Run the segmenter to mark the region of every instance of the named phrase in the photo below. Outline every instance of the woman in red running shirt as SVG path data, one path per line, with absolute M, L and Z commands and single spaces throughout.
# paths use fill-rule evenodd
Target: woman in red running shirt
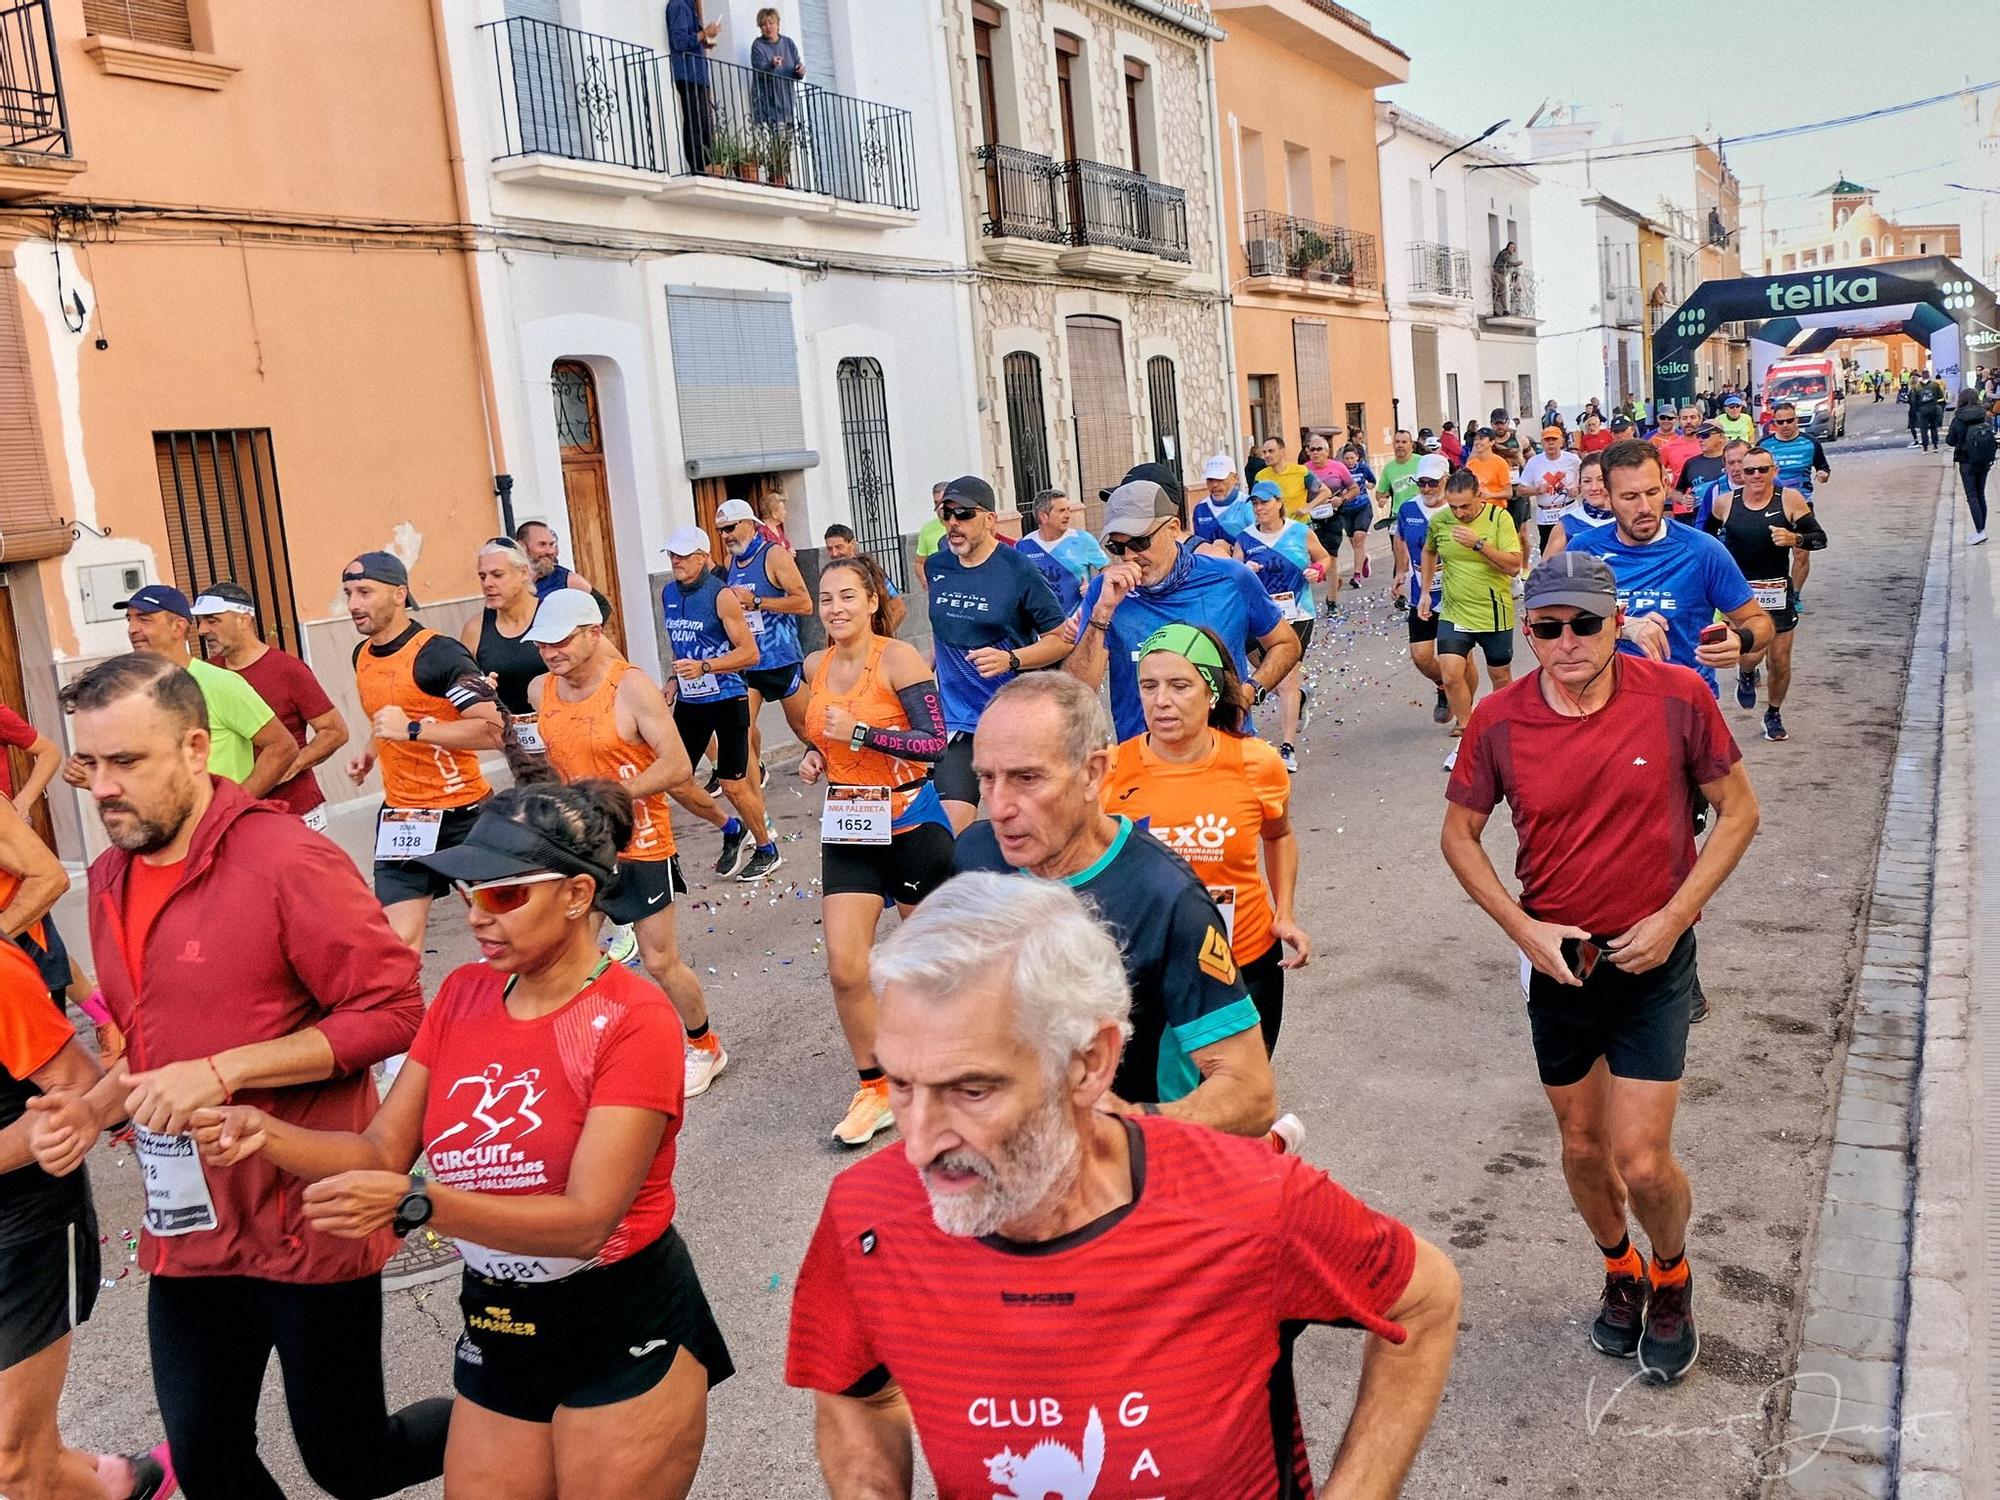
M 675 1142 L 683 1111 L 680 1024 L 662 991 L 599 953 L 597 901 L 631 832 L 631 799 L 618 784 L 591 780 L 570 786 L 528 784 L 494 795 L 463 844 L 421 861 L 456 882 L 484 962 L 461 966 L 444 981 L 381 1110 L 363 1134 L 302 1130 L 240 1105 L 198 1112 L 193 1125 L 206 1161 L 226 1166 L 259 1151 L 310 1183 L 303 1196 L 314 1229 L 349 1239 L 408 1233 L 421 1224 L 457 1240 L 464 1263 L 452 1420 L 445 1464 L 447 1493 L 491 1500 L 542 1500 L 589 1493 L 678 1500 L 692 1487 L 705 1437 L 707 1390 L 734 1371 L 685 1247 L 672 1225 Z M 409 1172 L 420 1153 L 430 1159 L 431 1180 Z

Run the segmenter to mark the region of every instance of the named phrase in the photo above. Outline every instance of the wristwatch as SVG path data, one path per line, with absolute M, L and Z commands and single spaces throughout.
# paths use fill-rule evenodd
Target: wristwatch
M 857 722 L 851 732 L 849 739 L 850 749 L 856 751 L 861 751 L 872 726 Z
M 412 719 L 407 724 L 407 739 L 414 742 L 418 739 L 422 726 L 420 720 Z
M 1009 669 L 1018 674 L 1022 669 L 1022 665 L 1017 652 L 1010 649 L 1007 654 Z
M 428 1223 L 434 1211 L 434 1204 L 428 1193 L 428 1183 L 425 1178 L 414 1173 L 410 1175 L 410 1190 L 398 1203 L 391 1226 L 393 1233 L 399 1238 L 406 1238 L 410 1233 Z
M 1263 704 L 1271 691 L 1261 682 L 1253 678 L 1251 683 L 1252 689 L 1252 706 L 1259 706 Z

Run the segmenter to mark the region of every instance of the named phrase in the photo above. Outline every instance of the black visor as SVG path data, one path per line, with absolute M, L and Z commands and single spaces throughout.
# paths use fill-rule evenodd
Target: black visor
M 615 880 L 615 871 L 571 853 L 526 824 L 483 810 L 463 843 L 410 861 L 450 880 L 476 884 L 546 871 L 569 875 L 587 875 L 595 880 L 599 898 L 609 892 Z

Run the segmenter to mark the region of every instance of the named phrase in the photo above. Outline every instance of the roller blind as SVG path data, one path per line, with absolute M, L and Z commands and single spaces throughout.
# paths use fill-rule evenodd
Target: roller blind
M 25 329 L 14 271 L 10 265 L 0 269 L 0 560 L 12 562 L 62 555 L 70 549 L 73 540 L 71 526 L 57 516 L 27 357 Z
M 148 43 L 191 49 L 194 44 L 187 0 L 84 0 L 83 7 L 87 33 L 117 36 Z
M 1293 323 L 1296 380 L 1301 424 L 1310 427 L 1332 427 L 1336 421 L 1331 374 L 1327 325 L 1319 320 L 1295 319 Z
M 818 454 L 806 447 L 790 297 L 780 294 L 697 288 L 668 288 L 669 331 L 683 445 L 689 475 L 699 477 L 807 468 L 818 464 Z

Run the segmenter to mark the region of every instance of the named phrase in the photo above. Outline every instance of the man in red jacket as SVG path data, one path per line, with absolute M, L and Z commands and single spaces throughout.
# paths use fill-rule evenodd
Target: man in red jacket
M 396 938 L 347 855 L 295 817 L 208 773 L 206 709 L 193 677 L 157 656 L 136 653 L 100 662 L 62 692 L 77 757 L 112 845 L 89 869 L 89 926 L 104 999 L 129 1040 L 128 1060 L 87 1095 L 37 1112 L 32 1144 L 45 1169 L 74 1164 L 76 1141 L 128 1116 L 137 1134 L 147 1193 L 139 1263 L 150 1275 L 148 1321 L 155 1388 L 179 1480 L 193 1499 L 284 1500 L 256 1453 L 255 1407 L 271 1350 L 281 1361 L 293 1432 L 311 1478 L 335 1497 L 383 1496 L 440 1474 L 449 1404 L 436 1399 L 388 1415 L 381 1371 L 379 1274 L 394 1240 L 347 1241 L 318 1234 L 306 1224 L 297 1184 L 254 1162 L 209 1179 L 185 1130 L 195 1110 L 240 1098 L 298 1126 L 359 1132 L 377 1107 L 369 1066 L 408 1047 L 422 1013 L 418 956 Z

